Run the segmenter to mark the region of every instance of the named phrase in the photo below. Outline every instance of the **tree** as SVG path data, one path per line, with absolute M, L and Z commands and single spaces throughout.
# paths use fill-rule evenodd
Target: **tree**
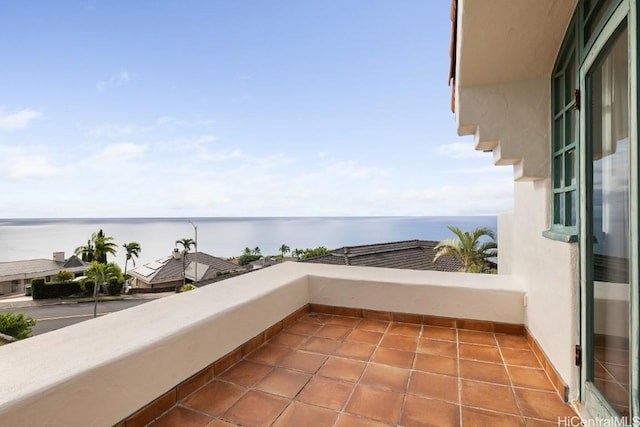
M 182 246 L 182 252 L 183 254 L 187 254 L 195 244 L 195 240 L 188 238 L 182 238 L 184 239 L 176 240 L 176 245 L 178 245 Z
M 281 253 L 283 259 L 285 255 L 290 252 L 290 247 L 283 243 L 279 249 L 279 250 Z
M 87 277 L 94 281 L 93 293 L 94 303 L 94 317 L 97 317 L 98 290 L 100 285 L 108 283 L 112 279 L 122 280 L 122 274 L 120 268 L 114 262 L 104 264 L 94 260 L 86 272 Z
M 127 273 L 128 261 L 131 260 L 135 268 L 135 258 L 138 258 L 141 251 L 141 248 L 138 242 L 132 242 L 123 244 L 123 248 L 125 249 L 126 253 L 125 265 L 124 274 L 126 281 Z M 123 288 L 125 286 L 123 283 Z
M 257 245 L 252 251 L 253 255 L 261 255 L 261 250 Z
M 449 230 L 453 232 L 457 237 L 457 239 L 449 239 L 441 241 L 434 249 L 436 253 L 433 260 L 435 265 L 442 256 L 451 257 L 458 261 L 462 266 L 459 271 L 468 272 L 489 272 L 489 266 L 488 258 L 497 256 L 497 245 L 494 232 L 488 228 L 480 227 L 470 232 L 464 232 L 457 227 L 452 226 L 448 226 Z
M 36 325 L 36 320 L 30 317 L 24 317 L 24 313 L 13 313 L 0 313 L 0 333 L 7 335 L 20 340 L 30 337 L 32 333 L 32 328 Z
M 81 256 L 81 260 L 85 262 L 89 262 L 89 263 L 93 261 L 94 248 L 92 244 L 91 245 L 91 240 L 87 240 L 87 245 L 77 247 L 73 253 L 77 256 Z
M 244 266 L 250 263 L 260 259 L 262 256 L 260 255 L 244 254 L 239 257 L 238 262 L 239 266 Z
M 107 254 L 114 256 L 116 255 L 117 247 L 116 243 L 114 243 L 112 237 L 105 236 L 101 228 L 97 234 L 95 232 L 92 236 L 92 241 L 94 248 L 94 254 L 93 259 L 103 264 L 107 263 Z
M 191 247 L 195 246 L 195 241 L 190 238 L 183 238 L 175 241 L 176 245 L 182 245 L 182 255 L 183 253 L 182 259 L 183 281 L 183 287 L 186 282 L 185 272 L 186 268 L 185 259 L 187 254 L 190 251 Z
M 298 260 L 302 258 L 301 257 L 304 253 L 304 251 L 298 248 L 297 248 L 293 250 L 292 253 Z
M 95 260 L 106 265 L 107 261 L 107 255 L 115 256 L 117 245 L 113 242 L 113 238 L 104 235 L 104 234 L 101 228 L 98 232 L 92 234 L 90 239 L 87 241 L 87 245 L 77 247 L 73 253 L 77 256 L 81 256 L 82 261 L 91 262 Z
M 322 246 L 318 246 L 318 247 L 311 249 L 313 248 L 306 248 L 303 252 L 301 256 L 301 259 L 305 259 L 313 257 L 326 255 L 329 254 L 329 250 L 326 247 Z
M 61 270 L 55 277 L 54 281 L 57 282 L 69 282 L 73 280 L 74 278 L 74 273 L 69 271 L 63 270 Z
M 252 251 L 249 247 L 245 247 L 243 254 L 244 255 L 252 255 Z

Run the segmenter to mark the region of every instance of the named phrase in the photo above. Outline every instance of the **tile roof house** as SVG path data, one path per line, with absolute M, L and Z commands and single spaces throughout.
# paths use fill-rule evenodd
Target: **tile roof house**
M 0 294 L 20 293 L 25 291 L 25 285 L 30 283 L 31 279 L 36 278 L 43 277 L 47 283 L 51 278 L 63 270 L 72 272 L 77 277 L 82 275 L 89 265 L 73 255 L 66 260 L 64 252 L 54 252 L 52 259 L 38 259 L 4 262 L 0 262 Z
M 395 268 L 419 270 L 447 271 L 452 272 L 459 271 L 461 265 L 454 259 L 447 257 L 441 258 L 436 265 L 432 263 L 435 255 L 434 248 L 440 242 L 423 240 L 404 241 L 354 246 L 347 246 L 329 251 L 330 254 L 306 259 L 301 262 L 329 264 Z
M 276 265 L 282 262 L 282 261 L 275 259 L 271 257 L 263 257 L 259 259 L 250 263 L 249 262 L 249 267 L 251 270 L 255 270 L 271 266 Z
M 233 271 L 244 268 L 225 260 L 202 252 L 194 253 L 188 253 L 184 255 L 180 252 L 175 251 L 171 256 L 165 257 L 137 267 L 127 272 L 133 275 L 132 288 L 175 288 L 183 283 L 183 270 L 188 283 L 194 283 L 196 284 L 213 280 L 221 272 Z M 196 275 L 196 256 L 197 258 L 197 278 Z M 185 258 L 183 264 L 183 255 Z

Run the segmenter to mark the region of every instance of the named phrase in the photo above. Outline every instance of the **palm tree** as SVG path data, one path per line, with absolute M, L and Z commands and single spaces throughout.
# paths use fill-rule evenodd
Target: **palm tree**
M 77 247 L 73 253 L 77 256 L 81 256 L 81 260 L 85 262 L 89 262 L 93 261 L 94 248 L 91 242 L 91 240 L 88 240 L 86 245 Z
M 252 251 L 253 254 L 255 255 L 259 255 L 261 254 L 261 250 L 257 245 Z
M 107 262 L 107 255 L 109 254 L 114 256 L 116 255 L 117 247 L 116 243 L 113 242 L 113 237 L 105 236 L 102 230 L 98 230 L 100 232 L 92 234 L 92 241 L 94 248 L 93 259 L 101 263 L 106 264 Z
M 283 259 L 285 255 L 290 252 L 290 247 L 283 243 L 279 249 L 282 255 L 282 257 Z
M 107 264 L 107 255 L 116 256 L 117 246 L 113 241 L 113 237 L 105 236 L 101 228 L 97 233 L 92 233 L 91 238 L 88 240 L 86 245 L 80 246 L 75 249 L 74 254 L 77 256 L 81 256 L 82 261 L 88 262 L 97 261 L 103 264 Z
M 243 254 L 244 255 L 250 255 L 252 254 L 252 250 L 248 247 L 245 247 Z
M 448 226 L 449 230 L 453 232 L 458 238 L 441 241 L 434 249 L 436 253 L 433 260 L 434 265 L 441 257 L 446 256 L 454 258 L 462 265 L 459 271 L 470 272 L 482 272 L 488 270 L 488 258 L 497 256 L 497 245 L 494 232 L 486 227 L 481 227 L 477 228 L 471 232 L 463 232 L 458 227 Z M 481 241 L 481 237 L 488 237 L 488 240 Z
M 101 285 L 106 283 L 113 278 L 118 278 L 120 271 L 118 266 L 113 263 L 104 264 L 94 260 L 86 272 L 87 277 L 93 280 L 94 284 L 93 294 L 94 302 L 94 317 L 97 317 L 98 290 Z
M 183 257 L 182 255 L 183 278 L 183 283 L 182 285 L 184 286 L 186 282 L 185 272 L 186 268 L 185 259 L 192 246 L 195 246 L 195 242 L 193 239 L 189 238 L 183 238 L 176 241 L 176 245 L 181 245 L 182 247 L 182 251 Z
M 132 242 L 123 244 L 123 247 L 126 251 L 125 269 L 124 270 L 125 282 L 123 285 L 123 290 L 126 285 L 127 281 L 127 273 L 128 261 L 131 260 L 135 268 L 135 258 L 138 258 L 141 251 L 141 248 L 138 242 Z
M 191 248 L 195 245 L 195 241 L 193 239 L 189 238 L 182 238 L 184 239 L 177 240 L 175 243 L 182 246 L 182 253 L 185 254 L 189 252 Z

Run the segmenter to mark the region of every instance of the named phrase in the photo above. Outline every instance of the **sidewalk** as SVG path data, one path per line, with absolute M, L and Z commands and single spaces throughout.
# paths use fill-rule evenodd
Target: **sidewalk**
M 66 299 L 58 298 L 35 300 L 30 296 L 20 295 L 10 296 L 0 298 L 0 309 L 7 309 L 27 307 L 51 305 L 56 305 L 78 303 L 72 299 Z M 139 294 L 127 295 L 120 295 L 121 299 L 157 299 L 177 294 L 174 292 L 164 292 L 160 293 Z M 106 299 L 103 300 L 101 295 L 98 301 L 110 301 Z

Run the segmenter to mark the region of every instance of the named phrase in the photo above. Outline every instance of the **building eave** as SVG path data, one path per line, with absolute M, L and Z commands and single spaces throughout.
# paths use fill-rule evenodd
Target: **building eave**
M 524 0 L 457 0 L 452 7 L 456 13 L 452 18 L 455 29 L 452 33 L 452 69 L 451 73 L 453 102 L 458 134 L 475 136 L 475 149 L 482 151 L 492 151 L 495 165 L 512 165 L 515 181 L 529 181 L 543 179 L 549 176 L 549 159 L 547 147 L 541 142 L 549 139 L 549 117 L 550 77 L 556 56 L 577 4 L 577 0 L 540 0 L 535 2 Z

